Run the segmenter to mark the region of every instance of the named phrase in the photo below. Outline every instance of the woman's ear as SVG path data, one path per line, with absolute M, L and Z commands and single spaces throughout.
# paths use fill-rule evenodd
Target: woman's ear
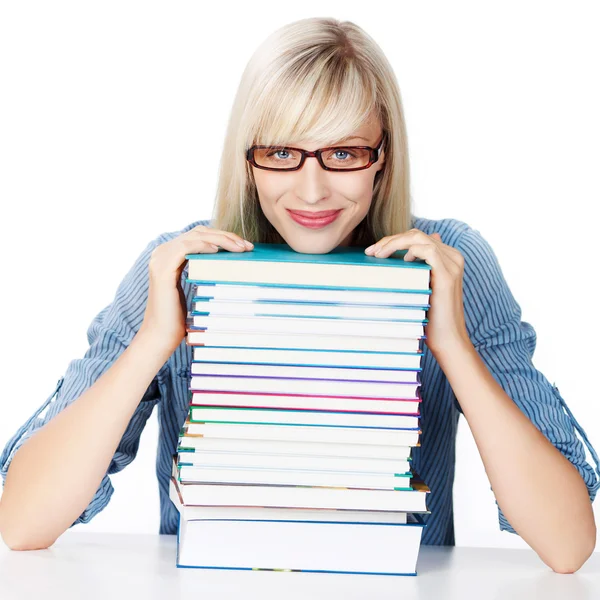
M 384 169 L 384 165 L 382 165 L 382 166 L 375 174 L 373 182 L 373 186 L 375 189 L 375 187 L 382 177 L 383 175 Z
M 384 150 L 382 148 L 382 150 L 376 164 L 378 165 L 378 171 L 384 170 L 386 155 Z

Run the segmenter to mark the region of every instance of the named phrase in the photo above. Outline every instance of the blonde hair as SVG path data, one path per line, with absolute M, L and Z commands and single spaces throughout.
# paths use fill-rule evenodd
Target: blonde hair
M 266 218 L 260 206 L 251 166 L 246 159 L 246 149 L 255 144 L 275 145 L 287 143 L 291 140 L 309 138 L 322 146 L 335 145 L 337 141 L 351 134 L 372 116 L 378 118 L 384 133 L 385 166 L 376 174 L 371 207 L 365 219 L 355 228 L 352 246 L 370 245 L 385 236 L 403 232 L 412 227 L 407 136 L 400 92 L 392 67 L 376 42 L 355 23 L 328 18 L 307 18 L 285 25 L 270 35 L 253 54 L 243 73 L 230 115 L 220 163 L 218 184 L 211 227 L 233 232 L 253 242 L 284 243 L 283 238 Z

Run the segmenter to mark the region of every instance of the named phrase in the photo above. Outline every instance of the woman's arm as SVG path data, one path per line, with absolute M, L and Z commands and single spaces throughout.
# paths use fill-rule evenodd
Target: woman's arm
M 117 447 L 135 410 L 149 385 L 172 351 L 149 332 L 140 331 L 112 366 L 88 389 L 29 438 L 15 454 L 8 471 L 0 506 L 0 532 L 5 542 L 11 549 L 20 550 L 46 548 L 68 529 L 89 504 L 106 472 Z
M 518 533 L 554 571 L 571 573 L 582 565 L 594 549 L 596 532 L 591 503 L 600 485 L 594 472 L 585 460 L 585 451 L 573 431 L 573 424 L 580 430 L 598 466 L 598 459 L 582 428 L 576 422 L 558 393 L 531 363 L 537 337 L 532 326 L 521 320 L 521 309 L 510 291 L 493 250 L 480 233 L 458 221 L 461 231 L 459 238 L 449 236 L 450 245 L 444 243 L 438 233 L 427 234 L 417 229 L 386 237 L 364 252 L 387 257 L 395 250 L 408 250 L 403 260 L 424 259 L 431 267 L 431 294 L 425 342 L 448 379 L 457 409 L 463 412 L 473 432 L 498 504 L 501 528 Z
M 178 232 L 163 234 L 148 244 L 119 286 L 114 301 L 96 316 L 87 332 L 90 346 L 84 358 L 71 361 L 61 393 L 44 418 L 28 421 L 9 442 L 0 456 L 0 472 L 6 479 L 0 510 L 0 533 L 10 547 L 22 549 L 47 547 L 76 522 L 86 522 L 108 503 L 112 490 L 108 474 L 119 471 L 134 458 L 144 424 L 159 398 L 159 375 L 169 357 L 185 338 L 187 303 L 180 286 L 187 253 L 214 253 L 220 248 L 240 252 L 250 249 L 233 233 L 213 229 L 202 224 Z M 156 376 L 158 386 L 150 384 Z
M 594 471 L 585 459 L 585 450 L 572 428 L 578 425 L 570 414 L 564 414 L 562 398 L 532 363 L 537 334 L 531 325 L 521 320 L 522 311 L 510 290 L 493 249 L 478 230 L 470 228 L 461 235 L 456 247 L 464 258 L 463 294 L 466 329 L 463 334 L 436 348 L 435 355 L 450 384 L 460 410 L 466 418 L 479 450 L 498 505 L 501 528 L 519 534 L 555 572 L 573 572 L 580 568 L 594 550 L 596 533 L 592 505 L 599 483 Z
M 135 458 L 143 428 L 160 396 L 157 360 L 161 357 L 151 357 L 149 364 L 128 373 L 132 380 L 126 383 L 124 367 L 135 367 L 150 350 L 141 350 L 137 334 L 141 327 L 148 291 L 148 269 L 153 251 L 163 239 L 159 236 L 147 245 L 119 284 L 113 301 L 95 316 L 87 330 L 89 346 L 83 357 L 71 360 L 55 391 L 15 433 L 0 454 L 0 474 L 5 481 L 4 492 L 0 506 L 0 533 L 10 547 L 23 549 L 45 547 L 53 543 L 60 534 L 77 523 L 86 523 L 107 505 L 114 491 L 109 475 L 120 471 Z M 138 341 L 117 368 L 90 392 L 101 376 L 105 374 L 133 343 L 135 337 Z M 76 515 L 71 512 L 83 504 L 84 497 L 89 503 Z M 125 433 L 115 447 L 114 438 L 124 429 Z M 112 447 L 113 458 L 105 465 L 105 457 Z M 105 466 L 103 476 L 97 482 L 98 468 Z M 104 411 L 104 417 L 97 414 Z
M 596 540 L 596 529 L 593 511 L 586 485 L 576 468 L 535 426 L 498 384 L 470 342 L 466 342 L 437 352 L 436 357 L 454 392 L 474 437 L 497 502 L 515 530 L 538 554 L 542 560 L 556 572 L 571 573 L 579 569 L 594 551 Z

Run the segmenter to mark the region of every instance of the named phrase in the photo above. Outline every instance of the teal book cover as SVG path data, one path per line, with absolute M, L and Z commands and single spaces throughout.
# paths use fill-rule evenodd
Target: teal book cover
M 404 261 L 407 250 L 399 250 L 386 257 L 375 257 L 364 254 L 364 249 L 359 247 L 336 247 L 328 253 L 318 254 L 299 253 L 286 244 L 257 243 L 252 251 L 234 252 L 219 249 L 216 253 L 193 253 L 184 255 L 188 262 L 187 283 L 218 282 L 236 285 L 251 285 L 297 287 L 321 289 L 388 291 L 416 293 L 422 292 L 429 293 L 430 265 L 422 259 Z
M 300 253 L 295 251 L 287 244 L 256 243 L 253 250 L 245 252 L 232 252 L 220 249 L 217 253 L 197 254 L 188 254 L 184 257 L 189 260 L 217 260 L 253 262 L 283 262 L 312 263 L 359 266 L 360 265 L 393 267 L 431 270 L 431 266 L 421 259 L 416 259 L 412 261 L 403 261 L 407 250 L 399 250 L 393 253 L 389 257 L 383 258 L 366 255 L 363 248 L 342 246 L 332 249 L 329 253 L 319 254 Z

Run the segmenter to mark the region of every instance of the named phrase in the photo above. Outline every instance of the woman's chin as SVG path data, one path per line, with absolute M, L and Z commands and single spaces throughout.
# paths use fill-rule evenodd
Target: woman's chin
M 299 253 L 310 254 L 326 254 L 340 245 L 338 236 L 309 236 L 295 235 L 287 237 L 283 236 L 286 243 L 295 251 Z

